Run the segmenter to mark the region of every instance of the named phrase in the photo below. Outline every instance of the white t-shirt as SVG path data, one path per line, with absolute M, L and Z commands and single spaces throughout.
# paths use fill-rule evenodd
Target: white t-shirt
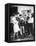
M 34 18 L 32 17 L 33 18 L 30 17 L 28 21 L 28 23 L 33 23 L 34 22 Z

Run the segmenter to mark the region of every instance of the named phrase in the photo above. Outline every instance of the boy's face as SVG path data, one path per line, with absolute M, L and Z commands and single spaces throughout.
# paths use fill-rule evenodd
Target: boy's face
M 26 11 L 21 11 L 23 16 L 24 14 L 25 16 Z
M 24 11 L 22 15 L 24 16 L 22 17 L 27 17 L 28 15 L 26 10 L 25 13 Z
M 28 13 L 28 16 L 31 17 L 32 16 L 31 13 Z

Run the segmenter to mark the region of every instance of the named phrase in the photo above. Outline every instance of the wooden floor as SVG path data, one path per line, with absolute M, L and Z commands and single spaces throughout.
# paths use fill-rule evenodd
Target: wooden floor
M 33 36 L 28 35 L 30 36 L 23 38 L 25 39 L 16 39 L 15 41 L 27 40 L 33 40 Z
M 21 40 L 33 40 L 33 36 L 31 34 L 23 38 L 15 39 L 15 40 L 13 40 L 13 41 L 21 41 Z M 12 41 L 12 40 L 11 41 Z

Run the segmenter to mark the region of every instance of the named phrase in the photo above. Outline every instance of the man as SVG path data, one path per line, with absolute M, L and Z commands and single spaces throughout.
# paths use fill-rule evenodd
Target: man
M 33 28 L 34 19 L 31 14 L 31 11 L 29 11 L 28 14 L 29 19 L 28 20 L 28 33 L 31 34 L 32 34 L 33 29 L 32 26 Z
M 28 15 L 27 14 L 27 10 L 23 10 L 22 13 L 24 20 L 24 28 L 25 34 L 27 34 L 28 24 L 27 23 L 27 19 Z

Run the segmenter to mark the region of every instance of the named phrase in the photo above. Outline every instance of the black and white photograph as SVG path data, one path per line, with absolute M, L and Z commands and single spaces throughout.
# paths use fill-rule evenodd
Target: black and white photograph
M 30 5 L 26 4 L 28 5 L 24 4 L 20 5 L 22 4 L 8 4 L 6 5 L 5 6 L 5 41 L 12 42 L 16 42 L 20 41 L 18 42 L 23 41 L 35 41 L 35 9 L 34 5 Z

